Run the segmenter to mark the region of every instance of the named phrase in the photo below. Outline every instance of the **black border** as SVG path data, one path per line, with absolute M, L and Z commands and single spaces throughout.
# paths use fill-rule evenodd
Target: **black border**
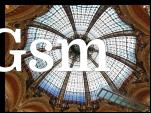
M 81 4 L 79 5 L 87 4 L 92 5 L 92 4 L 96 5 L 94 4 L 99 5 L 106 5 L 104 4 L 111 5 L 133 5 L 131 4 L 139 5 L 141 4 L 146 5 L 150 4 L 149 1 L 151 0 L 2 0 L 0 4 L 13 5 L 23 5 L 27 4 L 30 5 L 28 4 L 39 5 L 49 5 L 47 4 L 52 5 L 50 4 L 54 5 L 53 4 L 57 5 L 61 4 L 59 5 L 72 5 Z
M 5 110 L 5 73 L 0 72 L 0 108 L 1 106 L 0 111 L 4 112 Z M 0 33 L 0 66 L 5 66 L 5 36 L 3 32 L 1 35 Z M 0 5 L 0 16 L 1 14 L 0 18 L 1 22 L 0 20 L 0 28 L 4 28 L 5 26 L 5 6 L 4 5 Z

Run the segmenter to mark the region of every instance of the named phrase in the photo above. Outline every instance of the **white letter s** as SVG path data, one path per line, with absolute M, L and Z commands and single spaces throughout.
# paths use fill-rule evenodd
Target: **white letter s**
M 29 62 L 29 66 L 33 71 L 42 72 L 47 71 L 52 68 L 53 64 L 53 60 L 54 59 L 50 58 L 50 56 L 38 51 L 37 50 L 36 46 L 37 44 L 42 42 L 46 43 L 46 45 L 45 49 L 48 51 L 50 51 L 52 48 L 52 46 L 50 42 L 44 39 L 38 39 L 33 42 L 32 43 L 30 49 L 32 54 L 38 58 L 45 60 L 47 62 L 47 66 L 41 69 L 39 69 L 35 66 L 36 64 L 36 60 L 32 60 Z

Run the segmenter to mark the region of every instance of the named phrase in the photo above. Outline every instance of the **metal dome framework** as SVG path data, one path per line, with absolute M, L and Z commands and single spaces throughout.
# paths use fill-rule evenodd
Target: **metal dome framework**
M 134 29 L 130 26 L 125 23 L 120 19 L 113 6 L 101 5 L 79 5 L 67 6 L 55 5 L 50 7 L 49 11 L 43 15 L 34 19 L 32 23 L 30 23 L 28 31 L 28 37 L 26 45 L 24 49 L 29 51 L 27 55 L 24 58 L 26 64 L 28 64 L 31 58 L 36 59 L 38 62 L 36 66 L 39 68 L 46 66 L 46 62 L 43 61 L 32 56 L 29 49 L 31 43 L 35 40 L 41 38 L 49 40 L 53 46 L 52 52 L 45 52 L 53 58 L 55 63 L 51 70 L 43 73 L 38 73 L 31 70 L 32 74 L 32 80 L 29 84 L 34 86 L 49 93 L 57 98 L 56 104 L 62 104 L 63 101 L 67 101 L 72 102 L 83 104 L 85 103 L 88 104 L 99 99 L 98 94 L 102 88 L 111 91 L 118 92 L 123 82 L 128 78 L 131 73 L 137 69 L 135 54 L 135 49 L 136 39 Z M 69 42 L 77 38 L 81 38 L 86 41 L 87 40 L 100 39 L 104 41 L 106 45 L 107 65 L 111 71 L 107 72 L 60 72 L 56 71 L 61 65 L 61 46 L 57 43 L 57 39 L 67 39 Z M 90 54 L 88 58 L 88 67 L 94 69 L 98 64 L 98 51 L 96 46 L 92 46 L 88 51 Z M 79 55 L 74 52 L 70 48 L 70 66 L 75 67 L 79 66 Z M 41 43 L 36 48 L 44 52 L 45 43 Z

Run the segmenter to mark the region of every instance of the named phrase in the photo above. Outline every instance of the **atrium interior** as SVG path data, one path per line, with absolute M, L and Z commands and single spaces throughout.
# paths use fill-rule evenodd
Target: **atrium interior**
M 150 111 L 150 5 L 5 5 L 5 26 L 14 30 L 17 29 L 21 29 L 21 43 L 16 44 L 15 40 L 8 34 L 5 35 L 5 66 L 10 66 L 13 61 L 13 56 L 9 54 L 9 50 L 27 50 L 26 54 L 22 55 L 22 71 L 18 72 L 14 70 L 10 72 L 5 73 L 5 111 L 14 112 L 14 111 L 21 112 L 66 112 L 124 112 L 131 112 L 138 111 L 143 112 Z M 68 43 L 69 43 L 76 39 L 82 39 L 87 45 L 91 40 L 100 39 L 105 43 L 106 55 L 106 63 L 110 71 L 57 71 L 61 67 L 62 57 L 61 45 L 56 41 L 59 39 L 66 39 Z M 54 63 L 53 67 L 49 70 L 44 72 L 35 72 L 29 68 L 29 62 L 34 58 L 37 62 L 36 67 L 40 69 L 47 65 L 47 62 L 34 56 L 30 50 L 30 46 L 33 41 L 38 39 L 47 39 L 52 45 L 52 51 L 46 51 L 45 49 L 46 43 L 39 43 L 36 49 L 48 55 L 53 59 Z M 97 45 L 91 45 L 87 51 L 88 56 L 87 60 L 89 68 L 93 70 L 98 67 L 99 61 L 99 50 Z M 69 50 L 69 66 L 72 68 L 78 68 L 80 65 L 80 49 L 78 45 L 73 45 Z

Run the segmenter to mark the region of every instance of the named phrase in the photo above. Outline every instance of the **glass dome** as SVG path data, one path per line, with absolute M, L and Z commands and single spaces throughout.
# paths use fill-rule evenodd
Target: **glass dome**
M 132 27 L 128 25 L 120 19 L 116 11 L 112 6 L 94 5 L 76 5 L 66 6 L 58 5 L 54 5 L 50 7 L 49 11 L 40 17 L 36 17 L 30 25 L 28 31 L 28 37 L 26 45 L 24 49 L 28 51 L 32 42 L 37 39 L 46 39 L 50 41 L 53 46 L 53 50 L 49 52 L 44 52 L 50 55 L 53 59 L 55 63 L 53 68 L 47 72 L 41 73 L 35 72 L 31 70 L 33 79 L 36 80 L 41 76 L 44 78 L 38 81 L 38 87 L 48 92 L 54 96 L 57 97 L 63 96 L 63 100 L 72 101 L 81 103 L 85 103 L 87 97 L 86 93 L 89 93 L 92 102 L 98 99 L 97 95 L 101 88 L 104 88 L 112 91 L 113 90 L 109 82 L 106 78 L 110 79 L 117 89 L 119 89 L 123 83 L 129 76 L 132 73 L 133 69 L 122 62 L 116 59 L 115 56 L 129 61 L 135 64 L 136 63 L 135 52 L 136 37 L 132 34 L 134 34 Z M 61 66 L 61 50 L 60 46 L 57 42 L 57 39 L 66 39 L 70 41 L 77 38 L 81 38 L 85 41 L 90 40 L 99 39 L 103 40 L 106 46 L 107 60 L 107 66 L 111 70 L 107 72 L 97 72 L 93 71 L 89 72 L 61 72 L 56 70 Z M 97 46 L 91 46 L 91 49 L 88 50 L 89 55 L 88 60 L 88 67 L 94 69 L 98 63 L 98 57 Z M 75 47 L 70 49 L 70 66 L 76 67 L 80 65 L 79 56 L 75 51 Z M 36 66 L 39 68 L 46 66 L 46 62 L 33 56 L 28 57 L 24 60 L 28 64 L 32 58 L 37 60 L 38 62 Z M 45 47 L 45 43 L 42 43 L 37 46 L 37 50 Z

